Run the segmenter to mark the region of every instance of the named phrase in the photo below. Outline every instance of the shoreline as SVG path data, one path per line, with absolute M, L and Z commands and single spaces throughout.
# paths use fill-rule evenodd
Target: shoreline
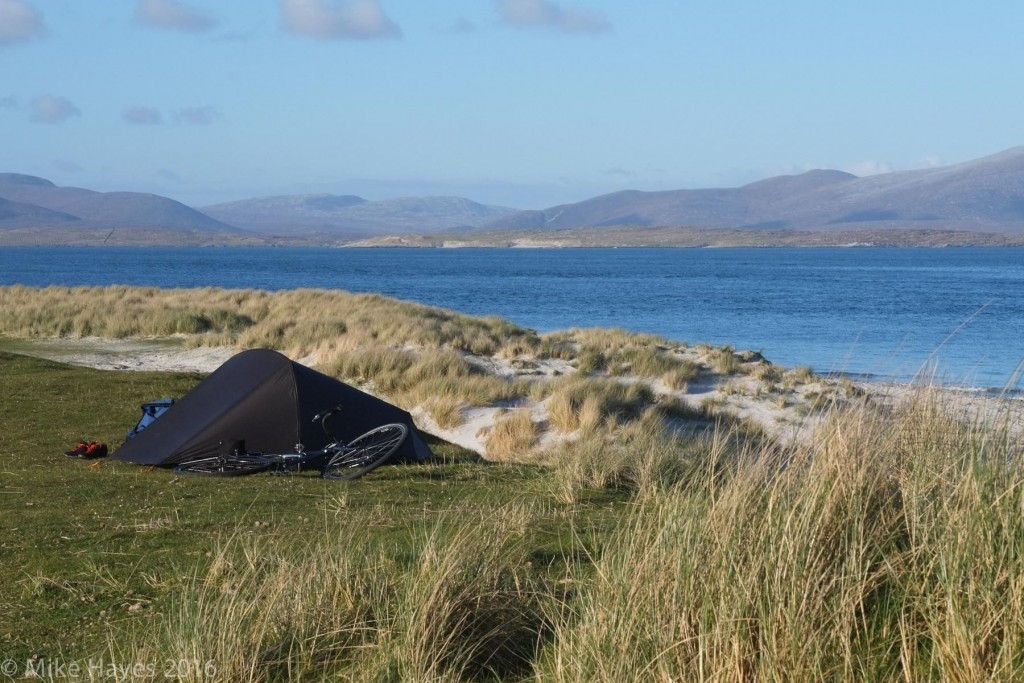
M 242 349 L 230 346 L 186 347 L 184 336 L 166 338 L 112 340 L 97 337 L 42 339 L 20 339 L 0 338 L 0 350 L 93 369 L 124 372 L 177 372 L 210 373 Z M 1024 436 L 1024 394 L 996 395 L 985 389 L 877 380 L 854 380 L 838 376 L 822 376 L 813 378 L 802 392 L 813 399 L 830 393 L 834 398 L 843 394 L 866 399 L 889 410 L 910 403 L 924 393 L 935 398 L 940 406 L 970 423 L 990 425 L 1003 424 L 1014 437 Z M 617 380 L 626 383 L 648 382 L 661 401 L 702 395 L 701 401 L 717 403 L 724 413 L 758 425 L 783 444 L 808 440 L 827 417 L 830 407 L 822 411 L 808 410 L 795 403 L 781 406 L 777 397 L 736 387 L 742 380 L 730 378 L 685 388 L 682 397 L 658 381 L 628 375 Z M 519 400 L 510 405 L 464 406 L 458 426 L 441 427 L 424 404 L 409 409 L 421 430 L 487 457 L 487 436 L 513 409 L 526 409 L 536 425 L 548 425 L 550 405 L 547 400 Z M 549 428 L 538 433 L 530 452 L 540 454 L 576 437 L 571 434 L 560 434 Z M 513 364 L 498 359 L 468 356 L 469 361 L 488 370 L 492 374 L 512 379 L 518 376 Z M 529 371 L 534 375 L 542 373 L 549 378 L 576 372 L 567 362 L 555 362 Z M 315 353 L 292 359 L 315 369 L 319 359 Z M 677 431 L 691 432 L 694 426 L 675 421 Z M 358 388 L 387 399 L 371 386 L 355 384 Z M 495 459 L 528 460 L 525 453 Z
M 402 243 L 408 238 L 376 238 L 372 240 L 295 242 L 291 241 L 256 243 L 223 243 L 213 242 L 191 243 L 93 243 L 89 242 L 33 243 L 6 243 L 0 232 L 0 249 L 17 250 L 48 249 L 109 249 L 113 250 L 184 249 L 206 250 L 215 249 L 273 250 L 280 249 L 312 250 L 331 249 L 364 249 L 368 250 L 387 249 L 401 250 L 410 249 L 462 250 L 467 249 L 490 250 L 574 250 L 578 249 L 621 250 L 665 249 L 678 250 L 725 250 L 734 249 L 779 250 L 790 249 L 813 250 L 882 250 L 905 249 L 909 250 L 984 249 L 1011 250 L 1024 248 L 1024 237 L 1011 243 L 965 242 L 928 244 L 924 243 L 855 242 L 849 243 L 789 243 L 767 244 L 758 242 L 675 244 L 640 243 L 632 244 L 609 243 L 579 244 L 553 242 L 533 243 L 515 240 L 507 243 L 488 244 L 459 239 L 443 240 L 436 244 Z
M 7 312 L 0 349 L 98 369 L 118 371 L 212 372 L 240 349 L 269 348 L 410 411 L 424 431 L 495 460 L 543 460 L 564 444 L 600 434 L 613 440 L 627 428 L 655 429 L 686 434 L 708 434 L 719 426 L 786 445 L 808 443 L 837 410 L 866 405 L 893 406 L 939 386 L 943 402 L 954 414 L 991 423 L 1007 410 L 1024 402 L 986 387 L 945 387 L 920 371 L 911 382 L 863 381 L 863 376 L 815 374 L 809 366 L 776 365 L 759 352 L 705 343 L 693 344 L 612 327 L 572 328 L 542 333 L 496 316 L 476 316 L 379 295 L 315 289 L 269 291 L 210 288 L 176 289 L 116 287 L 0 287 L 0 306 Z M 1013 418 L 1015 434 L 1022 420 Z
M 196 231 L 180 233 L 115 232 L 112 239 L 109 230 L 0 229 L 0 248 L 265 248 L 391 248 L 480 249 L 671 248 L 831 248 L 854 249 L 921 248 L 1024 248 L 1024 234 L 1009 232 L 989 232 L 964 229 L 874 228 L 827 230 L 710 228 L 651 226 L 608 226 L 538 230 L 534 229 L 387 235 L 361 238 L 287 236 L 258 233 L 244 236 Z
M 0 337 L 0 349 L 84 367 L 106 370 L 209 373 L 241 349 L 230 347 L 185 347 L 187 335 L 176 337 L 116 340 L 98 337 L 18 339 Z M 840 372 L 818 372 L 822 379 L 833 382 L 848 381 L 861 388 L 894 386 L 909 389 L 926 389 L 938 387 L 947 392 L 988 398 L 1024 401 L 1024 388 L 1006 388 L 942 383 L 925 380 L 906 380 L 862 373 Z M 315 364 L 315 358 L 308 357 L 292 359 L 307 365 Z
M 841 302 L 782 282 L 770 297 L 744 293 L 746 271 L 754 285 L 768 285 L 772 266 L 758 270 L 745 266 L 736 269 L 722 306 L 724 317 L 717 317 L 718 304 L 708 291 L 716 287 L 717 269 L 739 258 L 756 263 L 762 260 L 755 252 L 681 256 L 682 266 L 668 249 L 630 254 L 629 250 L 599 251 L 581 261 L 610 262 L 632 286 L 652 287 L 654 295 L 602 283 L 596 268 L 586 267 L 563 288 L 556 266 L 564 257 L 552 250 L 536 257 L 543 265 L 525 272 L 541 274 L 537 292 L 554 296 L 555 305 L 505 293 L 503 281 L 453 273 L 511 259 L 512 254 L 423 255 L 417 259 L 426 274 L 365 282 L 343 272 L 340 281 L 306 281 L 290 270 L 274 280 L 274 265 L 280 261 L 312 262 L 319 269 L 346 258 L 332 250 L 290 254 L 238 252 L 205 255 L 193 247 L 181 252 L 149 251 L 141 260 L 148 262 L 206 260 L 216 265 L 254 263 L 260 279 L 254 289 L 237 286 L 233 269 L 224 281 L 211 276 L 212 286 L 194 288 L 160 272 L 140 280 L 103 275 L 130 254 L 116 248 L 102 254 L 79 253 L 95 270 L 55 285 L 46 264 L 63 256 L 47 252 L 23 256 L 12 250 L 5 254 L 6 272 L 13 278 L 19 263 L 27 264 L 19 279 L 30 284 L 0 285 L 0 296 L 10 312 L 18 309 L 25 289 L 32 298 L 47 290 L 50 307 L 66 298 L 110 298 L 111 313 L 120 313 L 121 298 L 159 290 L 158 299 L 172 293 L 207 292 L 217 299 L 272 297 L 277 293 L 310 291 L 316 293 L 374 297 L 377 292 L 391 300 L 480 317 L 499 316 L 511 325 L 542 336 L 577 327 L 616 328 L 626 324 L 675 345 L 700 344 L 758 349 L 783 367 L 811 366 L 821 376 L 850 381 L 913 383 L 934 371 L 940 384 L 992 395 L 1024 393 L 1019 357 L 1024 351 L 1012 333 L 1007 306 L 975 306 L 972 313 L 944 314 L 941 302 L 933 303 L 917 324 L 887 317 L 912 308 L 900 302 L 897 311 L 873 313 L 846 295 L 852 288 L 829 293 Z M 809 255 L 791 249 L 783 259 L 786 263 L 800 263 L 827 275 L 830 261 L 874 264 L 897 260 L 900 267 L 933 257 L 917 249 L 877 256 Z M 49 311 L 39 311 L 50 330 L 41 335 L 80 336 L 105 326 L 103 322 L 71 323 L 80 316 L 72 308 L 51 320 Z M 990 249 L 977 258 L 966 251 L 936 258 L 941 263 L 1013 263 L 1016 259 Z M 391 252 L 375 256 L 369 249 L 351 255 L 352 272 L 394 263 L 401 255 Z M 659 277 L 633 276 L 625 267 L 656 259 Z M 609 297 L 615 314 L 590 306 L 594 294 Z M 200 315 L 215 316 L 200 325 L 216 325 L 216 316 L 233 308 L 231 303 Z M 532 263 L 534 255 L 511 261 L 501 272 L 518 272 L 520 262 Z M 850 321 L 830 309 L 838 305 L 855 306 Z M 794 312 L 804 307 L 816 315 L 813 326 Z M 183 305 L 199 312 L 207 307 L 201 296 Z M 980 289 L 970 295 L 1008 297 L 1007 293 Z M 302 326 L 308 312 L 298 310 L 290 325 Z M 0 334 L 37 334 L 0 325 Z M 483 283 L 480 296 L 461 284 Z M 445 280 L 436 289 L 429 275 L 444 274 Z M 696 275 L 676 275 L 674 269 L 695 269 Z M 125 335 L 115 331 L 98 334 L 117 338 Z M 892 280 L 901 284 L 911 274 Z M 1019 276 L 1007 269 L 1013 283 Z M 164 334 L 154 330 L 137 335 Z

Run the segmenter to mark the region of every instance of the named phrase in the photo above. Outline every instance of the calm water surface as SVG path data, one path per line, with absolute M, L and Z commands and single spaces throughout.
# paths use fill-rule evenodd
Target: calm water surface
M 380 293 L 475 314 L 495 314 L 542 332 L 575 326 L 618 326 L 694 343 L 707 342 L 760 350 L 775 363 L 906 380 L 926 364 L 935 363 L 946 382 L 988 387 L 1008 386 L 1024 356 L 1024 251 L 1013 249 L 473 249 L 462 250 L 338 249 L 147 248 L 143 249 L 0 248 L 0 284 L 59 285 L 129 284 L 168 287 L 212 286 L 275 289 L 311 287 Z

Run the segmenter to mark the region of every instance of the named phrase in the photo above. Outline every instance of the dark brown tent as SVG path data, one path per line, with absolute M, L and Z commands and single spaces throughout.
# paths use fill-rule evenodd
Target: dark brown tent
M 274 351 L 261 349 L 241 352 L 230 359 L 135 437 L 130 439 L 113 454 L 115 459 L 148 465 L 169 466 L 192 458 L 218 454 L 224 441 L 244 440 L 248 451 L 275 453 L 294 452 L 295 444 L 301 443 L 309 450 L 322 448 L 328 440 L 319 423 L 312 422 L 316 414 L 340 404 L 344 409 L 329 421 L 331 430 L 346 442 L 384 423 L 399 422 L 409 426 L 409 435 L 396 457 L 419 461 L 430 458 L 432 453 L 413 424 L 411 417 L 407 412 L 334 379 L 301 365 Z

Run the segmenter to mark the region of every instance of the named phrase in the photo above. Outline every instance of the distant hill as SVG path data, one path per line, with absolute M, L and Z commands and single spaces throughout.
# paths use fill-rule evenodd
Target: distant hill
M 727 229 L 743 233 L 729 236 L 732 242 L 756 244 L 791 244 L 790 232 L 800 243 L 890 243 L 883 233 L 899 233 L 894 243 L 961 244 L 973 242 L 966 233 L 1024 235 L 1024 146 L 980 159 L 944 167 L 860 177 L 834 170 L 815 170 L 797 175 L 772 177 L 735 188 L 694 189 L 653 192 L 626 190 L 535 212 L 485 205 L 460 197 L 409 197 L 371 201 L 354 195 L 313 194 L 259 197 L 195 209 L 163 196 L 132 192 L 97 192 L 83 188 L 61 187 L 43 178 L 12 173 L 0 174 L 0 244 L 341 244 L 393 236 L 415 238 L 396 243 L 415 245 L 465 243 L 464 234 L 473 232 L 473 244 L 660 244 L 721 243 L 699 231 Z M 544 232 L 617 228 L 613 236 L 589 232 L 543 237 Z M 986 235 L 977 242 L 988 244 L 1018 243 Z M 686 235 L 654 228 L 696 228 Z M 870 236 L 859 240 L 854 231 Z M 833 233 L 831 238 L 810 233 Z
M 1024 146 L 981 159 L 945 167 L 860 177 L 838 171 L 816 170 L 798 175 L 769 178 L 737 188 L 682 190 L 656 192 L 624 191 L 547 209 L 514 213 L 483 226 L 488 230 L 514 229 L 551 230 L 582 227 L 623 226 L 693 226 L 705 228 L 820 230 L 926 229 L 1024 233 Z
M 261 197 L 203 207 L 202 211 L 208 215 L 236 226 L 266 234 L 315 236 L 332 239 L 355 239 L 396 233 L 411 234 L 448 230 L 471 230 L 498 219 L 516 213 L 515 209 L 483 205 L 464 198 L 452 197 L 399 198 L 371 201 L 351 195 L 316 194 Z
M 0 230 L 30 227 L 45 228 L 60 227 L 181 231 L 240 234 L 244 231 L 214 219 L 181 203 L 159 195 L 130 192 L 114 192 L 102 193 L 80 188 L 60 187 L 42 178 L 17 174 L 0 174 L 0 200 L 6 201 L 7 213 L 0 204 Z
M 33 204 L 11 201 L 0 197 L 0 225 L 9 228 L 19 228 L 39 226 L 68 226 L 80 223 L 80 219 L 70 214 L 50 210 Z
M 105 238 L 111 230 L 121 229 L 116 239 L 123 243 L 216 243 L 215 235 L 223 235 L 223 243 L 266 243 L 276 241 L 284 243 L 338 243 L 389 234 L 472 230 L 496 219 L 515 213 L 516 209 L 483 205 L 461 197 L 411 197 L 370 201 L 354 195 L 297 195 L 262 197 L 220 204 L 198 210 L 159 195 L 129 192 L 97 192 L 83 188 L 60 187 L 45 178 L 6 172 L 0 175 L 0 232 L 8 236 L 2 242 L 9 243 L 16 238 L 18 244 L 33 243 L 33 231 L 38 231 L 40 244 L 93 242 L 97 233 Z M 147 234 L 124 234 L 125 230 Z

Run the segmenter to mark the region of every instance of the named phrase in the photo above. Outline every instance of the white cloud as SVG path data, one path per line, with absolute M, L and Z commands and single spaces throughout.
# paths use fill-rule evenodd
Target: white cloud
M 200 10 L 177 0 L 138 0 L 136 7 L 136 19 L 139 23 L 153 27 L 190 32 L 204 31 L 213 28 L 218 23 L 212 17 Z
M 378 0 L 281 0 L 282 17 L 284 26 L 290 32 L 325 40 L 332 39 L 368 39 L 397 37 L 401 35 L 400 29 L 384 12 Z
M 163 118 L 159 110 L 153 107 L 143 106 L 134 106 L 128 108 L 122 113 L 122 117 L 125 122 L 136 125 L 163 125 Z
M 918 169 L 925 169 L 942 167 L 948 165 L 938 155 L 929 155 L 918 160 L 912 167 Z
M 21 0 L 0 0 L 0 45 L 8 44 L 40 37 L 44 31 L 42 16 L 32 7 Z
M 73 117 L 80 116 L 81 112 L 70 100 L 63 96 L 43 95 L 32 100 L 30 104 L 31 110 L 31 120 L 36 123 L 47 124 L 56 124 L 61 123 Z
M 572 7 L 564 7 L 549 0 L 497 0 L 497 8 L 502 22 L 507 25 L 519 28 L 550 28 L 573 33 L 592 33 L 610 30 L 611 26 L 603 14 L 584 9 Z
M 873 160 L 862 160 L 844 165 L 840 170 L 850 173 L 856 176 L 861 177 L 888 173 L 893 171 L 893 167 L 888 162 Z
M 174 120 L 179 123 L 183 123 L 193 125 L 209 125 L 213 123 L 220 117 L 220 113 L 212 106 L 207 105 L 205 106 L 179 109 L 174 114 Z
M 946 164 L 937 156 L 931 155 L 906 164 L 896 165 L 884 161 L 870 160 L 865 160 L 854 162 L 845 165 L 840 169 L 861 177 L 906 170 L 921 170 L 940 167 Z

